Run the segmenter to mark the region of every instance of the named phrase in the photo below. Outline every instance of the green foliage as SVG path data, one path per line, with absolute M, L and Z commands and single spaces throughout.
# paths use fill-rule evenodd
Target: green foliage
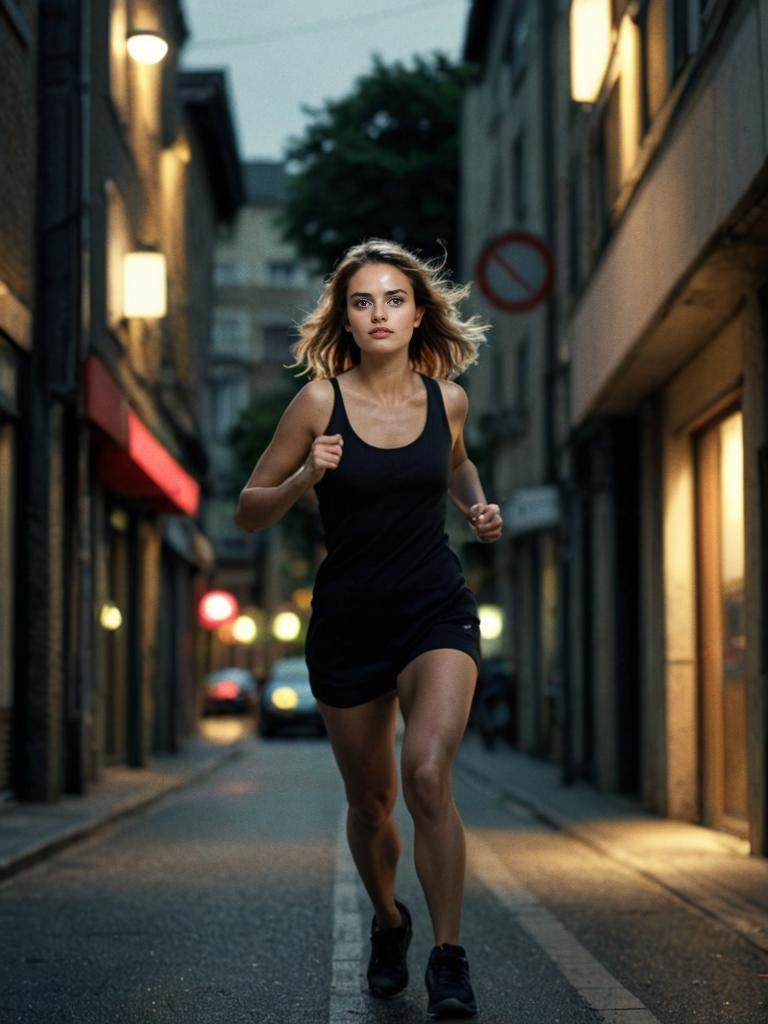
M 438 240 L 446 242 L 449 267 L 456 256 L 459 165 L 458 130 L 462 95 L 477 73 L 468 65 L 454 65 L 446 56 L 436 53 L 429 58 L 415 56 L 412 68 L 398 62 L 386 66 L 380 55 L 374 55 L 372 72 L 358 78 L 352 93 L 339 100 L 326 100 L 324 106 L 302 108 L 313 119 L 301 137 L 291 139 L 285 153 L 288 171 L 288 199 L 281 220 L 285 236 L 320 273 L 328 273 L 345 248 L 369 237 L 387 237 L 419 251 L 424 258 L 443 255 Z

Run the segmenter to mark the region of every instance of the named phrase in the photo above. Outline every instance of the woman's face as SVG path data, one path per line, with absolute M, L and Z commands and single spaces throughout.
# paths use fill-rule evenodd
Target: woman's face
M 345 330 L 350 330 L 360 350 L 373 354 L 391 353 L 408 346 L 414 330 L 420 323 L 424 312 L 423 308 L 415 305 L 413 288 L 409 277 L 397 267 L 386 263 L 369 263 L 362 266 L 350 278 L 347 285 Z

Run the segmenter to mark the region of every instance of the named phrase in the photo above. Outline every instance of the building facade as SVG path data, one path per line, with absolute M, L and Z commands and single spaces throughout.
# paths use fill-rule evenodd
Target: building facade
M 0 162 L 0 373 L 0 792 L 11 785 L 11 746 L 16 701 L 14 691 L 15 640 L 16 612 L 14 586 L 16 572 L 17 484 L 21 427 L 20 383 L 30 358 L 35 290 L 35 196 L 37 108 L 37 5 L 31 2 L 0 6 L 0 58 L 4 70 L 0 96 L 0 131 L 5 139 L 14 138 L 14 160 Z
M 200 495 L 207 473 L 207 457 L 200 439 L 200 379 L 210 317 L 213 242 L 217 223 L 233 215 L 240 200 L 239 166 L 222 76 L 210 75 L 210 94 L 202 99 L 176 67 L 186 31 L 179 3 L 118 0 L 98 5 L 50 2 L 38 3 L 36 175 L 34 182 L 34 294 L 29 351 L 19 364 L 19 424 L 13 501 L 16 540 L 12 592 L 14 622 L 11 787 L 21 799 L 54 800 L 61 792 L 82 792 L 112 764 L 146 765 L 154 751 L 174 751 L 192 729 L 198 715 L 200 662 L 194 610 L 213 565 L 212 549 L 199 526 Z M 168 54 L 160 63 L 146 64 L 128 54 L 130 30 L 136 24 L 167 42 Z
M 205 430 L 208 450 L 211 454 L 211 494 L 206 506 L 206 528 L 216 550 L 216 584 L 236 594 L 242 606 L 258 608 L 267 617 L 291 599 L 292 592 L 304 586 L 313 566 L 294 564 L 284 557 L 283 523 L 249 536 L 234 524 L 234 507 L 243 484 L 229 440 L 231 430 L 245 409 L 259 404 L 281 410 L 306 378 L 291 381 L 296 371 L 285 369 L 294 360 L 289 349 L 296 337 L 296 324 L 313 308 L 322 287 L 320 280 L 308 272 L 290 243 L 284 242 L 278 218 L 285 200 L 285 170 L 281 161 L 257 160 L 243 163 L 245 200 L 235 222 L 219 231 L 215 259 L 216 295 L 210 352 L 207 365 Z M 220 662 L 239 656 L 249 661 L 263 649 L 233 651 L 220 648 L 214 653 Z
M 574 762 L 608 789 L 637 785 L 650 808 L 745 836 L 755 852 L 767 853 L 766 668 L 765 592 L 766 580 L 765 264 L 762 258 L 768 167 L 764 128 L 768 67 L 761 47 L 768 34 L 768 6 L 759 2 L 649 2 L 637 6 L 614 3 L 609 12 L 611 31 L 603 78 L 591 109 L 575 120 L 569 143 L 572 160 L 580 169 L 584 231 L 570 243 L 580 260 L 564 327 L 570 339 L 573 476 L 574 592 L 591 595 L 591 601 L 572 603 L 573 632 L 583 647 L 572 649 Z M 591 755 L 584 742 L 586 707 L 593 707 Z
M 560 515 L 555 428 L 564 415 L 564 380 L 558 369 L 554 295 L 517 312 L 495 306 L 479 287 L 479 264 L 487 245 L 509 233 L 525 233 L 553 249 L 555 227 L 554 166 L 551 161 L 556 109 L 552 78 L 549 4 L 475 2 L 470 15 L 464 51 L 465 59 L 480 66 L 479 83 L 467 91 L 462 114 L 461 162 L 461 278 L 476 280 L 471 305 L 493 324 L 478 365 L 466 376 L 473 403 L 469 437 L 485 456 L 484 480 L 488 494 L 502 506 L 506 535 L 493 551 L 496 593 L 485 595 L 501 605 L 506 615 L 502 649 L 515 668 L 518 741 L 523 750 L 558 757 L 562 746 L 557 621 L 559 581 L 558 529 Z
M 557 375 L 567 368 L 566 415 L 554 423 L 554 450 L 560 496 L 557 617 L 560 733 L 564 776 L 587 778 L 602 789 L 637 793 L 653 811 L 728 831 L 747 840 L 754 853 L 768 853 L 766 579 L 766 267 L 762 254 L 768 169 L 765 140 L 767 5 L 759 0 L 645 0 L 639 4 L 605 0 L 602 28 L 581 39 L 576 1 L 528 6 L 548 14 L 555 145 L 541 156 L 553 164 L 556 354 Z M 599 79 L 587 101 L 573 99 L 569 69 L 583 55 Z M 519 6 L 511 2 L 491 5 L 495 19 Z M 513 394 L 519 381 L 505 372 L 506 389 Z

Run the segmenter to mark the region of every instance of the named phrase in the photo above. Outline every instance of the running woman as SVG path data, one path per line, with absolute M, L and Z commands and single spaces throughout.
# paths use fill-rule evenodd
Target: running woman
M 400 842 L 393 814 L 397 789 L 395 731 L 398 703 L 404 717 L 401 763 L 403 794 L 415 828 L 415 865 L 431 917 L 435 940 L 425 974 L 430 1017 L 472 1016 L 477 1012 L 465 949 L 458 943 L 465 871 L 465 832 L 452 796 L 452 763 L 467 723 L 481 658 L 478 609 L 444 529 L 447 496 L 466 516 L 480 543 L 495 543 L 503 532 L 499 506 L 487 501 L 475 466 L 467 457 L 462 433 L 469 409 L 466 391 L 451 380 L 476 361 L 487 326 L 476 316 L 463 320 L 457 308 L 471 286 L 454 286 L 441 273 L 443 268 L 388 240 L 371 239 L 348 250 L 328 277 L 316 308 L 303 321 L 293 355 L 312 377 L 291 401 L 239 497 L 235 521 L 248 532 L 272 526 L 312 487 L 317 495 L 327 554 L 317 570 L 305 651 L 311 681 L 344 784 L 348 803 L 347 833 L 350 850 L 373 907 L 368 983 L 372 995 L 387 999 L 399 994 L 408 983 L 407 953 L 412 933 L 411 914 L 394 890 Z

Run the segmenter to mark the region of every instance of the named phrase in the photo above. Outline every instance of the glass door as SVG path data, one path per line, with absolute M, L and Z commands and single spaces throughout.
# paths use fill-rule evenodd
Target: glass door
M 746 836 L 748 825 L 747 778 L 747 714 L 745 652 L 744 565 L 745 561 L 742 414 L 736 410 L 703 430 L 696 438 L 696 483 L 699 640 L 699 667 L 702 823 Z

